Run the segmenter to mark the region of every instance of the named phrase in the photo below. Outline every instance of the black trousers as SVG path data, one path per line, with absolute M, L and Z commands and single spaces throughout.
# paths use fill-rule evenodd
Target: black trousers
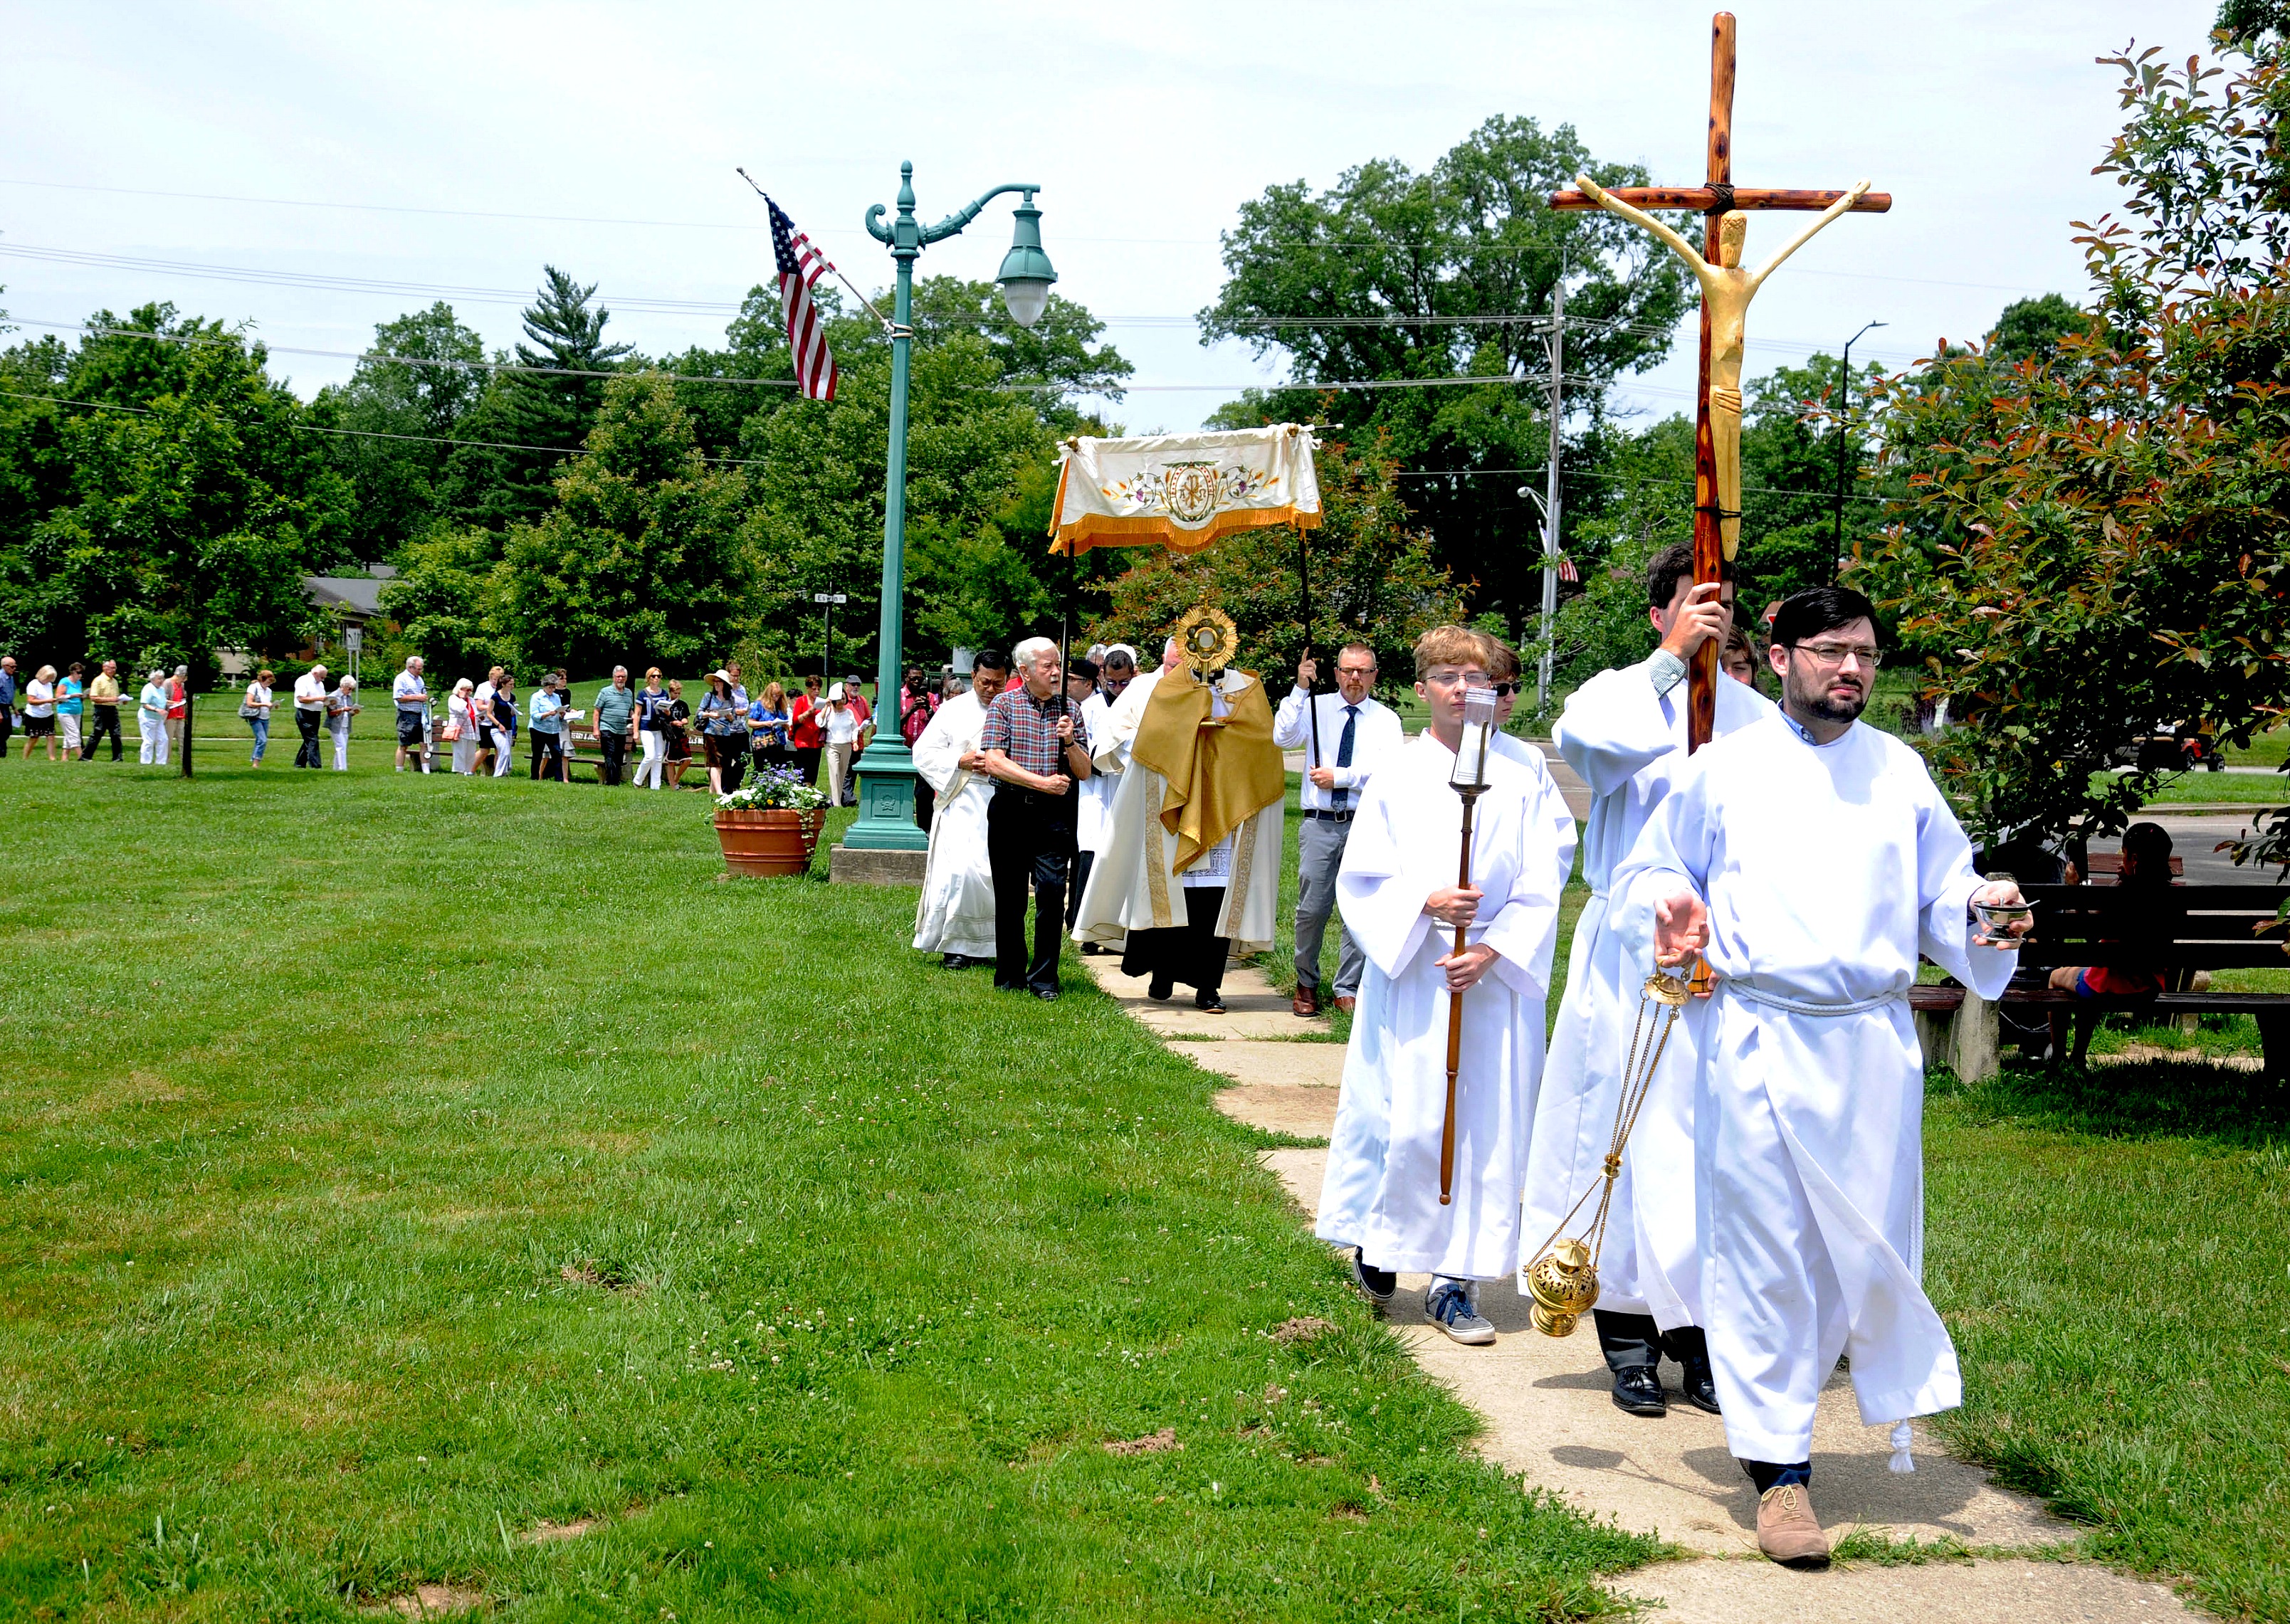
M 628 734 L 600 731 L 598 735 L 603 761 L 599 775 L 604 785 L 618 785 L 623 782 L 625 760 L 629 741 Z
M 1605 1361 L 1613 1372 L 1634 1367 L 1653 1367 L 1664 1356 L 1684 1367 L 1707 1366 L 1708 1359 L 1705 1334 L 1701 1327 L 1687 1326 L 1663 1332 L 1651 1316 L 1593 1309 L 1593 1318 Z
M 531 732 L 531 777 L 532 780 L 556 780 L 562 776 L 562 749 L 560 735 L 536 730 Z
M 915 780 L 914 795 L 915 821 L 917 827 L 927 835 L 934 812 L 935 794 L 925 779 L 917 773 Z M 1074 894 L 1078 895 L 1077 888 Z
M 322 768 L 320 737 L 323 712 L 297 706 L 294 713 L 300 740 L 294 761 L 295 767 Z
M 1186 924 L 1127 933 L 1121 968 L 1125 975 L 1150 977 L 1154 980 L 1193 985 L 1200 996 L 1218 994 L 1229 953 L 1230 940 L 1213 934 L 1226 896 L 1226 887 L 1185 887 Z
M 791 751 L 792 764 L 804 783 L 817 786 L 822 754 L 821 747 L 795 747 Z
M 1076 837 L 1074 797 L 1053 796 L 1008 784 L 997 784 L 989 808 L 989 853 L 996 899 L 997 988 L 1058 991 L 1058 963 L 1063 939 L 1064 883 Z M 1029 885 L 1034 910 L 1032 953 L 1029 956 L 1026 930 Z
M 92 706 L 92 728 L 83 742 L 82 760 L 93 760 L 97 745 L 108 732 L 111 740 L 111 760 L 117 762 L 123 759 L 123 745 L 117 706 Z
M 1092 871 L 1094 852 L 1078 849 L 1073 857 L 1065 917 L 1067 928 L 1069 933 L 1077 922 L 1081 900 Z

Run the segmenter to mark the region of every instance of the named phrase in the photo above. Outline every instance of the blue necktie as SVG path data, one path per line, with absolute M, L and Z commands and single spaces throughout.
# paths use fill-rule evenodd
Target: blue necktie
M 1340 740 L 1335 765 L 1341 768 L 1349 767 L 1352 761 L 1356 736 L 1358 706 L 1348 704 L 1345 708 L 1346 719 Z M 1349 789 L 1339 788 L 1330 791 L 1331 810 L 1344 810 L 1348 805 Z

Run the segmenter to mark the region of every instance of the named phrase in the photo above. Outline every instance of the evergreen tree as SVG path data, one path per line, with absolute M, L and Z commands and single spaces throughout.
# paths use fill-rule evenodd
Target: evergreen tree
M 614 370 L 632 347 L 603 341 L 610 312 L 591 305 L 596 285 L 582 286 L 555 266 L 547 266 L 535 303 L 523 313 L 526 342 L 516 345 L 512 356 L 518 366 L 557 371 L 499 373 L 468 415 L 465 437 L 539 450 L 458 447 L 447 468 L 448 499 L 458 517 L 495 530 L 539 519 L 550 506 L 559 462 L 547 452 L 570 452 L 581 446 L 603 403 L 607 379 L 586 374 Z

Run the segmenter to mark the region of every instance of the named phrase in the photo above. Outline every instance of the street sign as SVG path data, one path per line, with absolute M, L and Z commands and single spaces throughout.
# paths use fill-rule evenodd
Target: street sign
M 815 593 L 812 598 L 814 603 L 825 604 L 844 604 L 849 601 L 847 595 L 839 593 Z
M 348 652 L 356 653 L 361 651 L 363 637 L 362 628 L 356 625 L 348 625 L 344 631 L 344 645 Z

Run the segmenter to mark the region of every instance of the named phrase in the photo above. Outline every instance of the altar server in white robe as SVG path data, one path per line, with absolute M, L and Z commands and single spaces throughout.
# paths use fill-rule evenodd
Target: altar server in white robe
M 2022 920 L 1994 938 L 1975 930 L 1972 904 L 2018 902 L 2016 884 L 1980 879 L 1964 832 L 1916 753 L 1857 719 L 1872 688 L 1878 650 L 1872 608 L 1857 591 L 1816 587 L 1786 599 L 1774 623 L 1770 662 L 1784 681 L 1782 711 L 1704 747 L 1656 812 L 1613 878 L 1615 926 L 1636 945 L 1635 968 L 1702 951 L 1719 980 L 1695 1128 L 1706 1240 L 1702 1310 L 1729 1445 L 1759 1490 L 1758 1539 L 1768 1556 L 1795 1566 L 1824 1566 L 1830 1552 L 1808 1497 L 1816 1396 L 1845 1354 L 1863 1423 L 1894 1425 L 1895 1469 L 1909 1470 L 1907 1420 L 1959 1404 L 1962 1382 L 1950 1338 L 1922 1287 L 1922 1064 L 1907 1002 L 1921 952 L 1986 998 L 1998 997 L 2012 974 Z
M 1069 884 L 1066 926 L 1070 933 L 1077 919 L 1081 899 L 1109 820 L 1112 799 L 1119 778 L 1097 767 L 1093 759 L 1092 775 L 1078 785 L 1075 857 Z M 1069 669 L 1076 677 L 1086 670 L 1093 680 L 1079 698 L 1078 713 L 1083 727 L 1093 740 L 1108 724 L 1112 706 L 1135 678 L 1135 652 L 1124 644 L 1103 648 L 1101 665 L 1093 659 L 1077 662 Z M 1084 953 L 1095 954 L 1104 950 L 1098 942 L 1083 943 Z
M 940 952 L 948 969 L 962 969 L 992 963 L 997 950 L 995 900 L 988 841 L 988 812 L 994 792 L 993 781 L 976 771 L 987 706 L 1001 692 L 1008 676 L 1008 659 L 996 651 L 984 651 L 974 659 L 971 689 L 944 701 L 914 746 L 916 772 L 936 791 L 923 889 L 918 903 L 914 945 L 918 951 Z
M 1165 640 L 1161 662 L 1155 670 L 1137 676 L 1108 708 L 1106 733 L 1102 736 L 1092 732 L 1093 776 L 1103 774 L 1116 780 L 1108 796 L 1109 819 L 1112 796 L 1117 792 L 1119 775 L 1127 765 L 1140 724 L 1151 695 L 1163 677 L 1184 665 L 1174 638 Z
M 1687 764 L 1688 666 L 1705 642 L 1725 643 L 1736 593 L 1733 580 L 1695 586 L 1691 543 L 1680 542 L 1659 554 L 1647 570 L 1648 614 L 1661 642 L 1649 660 L 1596 676 L 1570 696 L 1551 735 L 1562 756 L 1587 784 L 1592 798 L 1584 834 L 1583 878 L 1591 893 L 1576 924 L 1565 994 L 1553 1027 L 1549 1060 L 1539 1099 L 1525 1192 L 1526 1248 L 1538 1249 L 1556 1232 L 1578 1198 L 1601 1179 L 1646 971 L 1609 922 L 1612 876 Z M 1668 1403 L 1657 1366 L 1665 1353 L 1680 1367 L 1680 1389 L 1688 1402 L 1710 1413 L 1719 1409 L 1702 1331 L 1693 1149 L 1699 1045 L 1710 1020 L 1709 1003 L 1697 999 L 1684 1011 L 1639 1111 L 1623 1160 L 1598 1265 L 1600 1292 L 1593 1320 L 1618 1407 L 1634 1415 L 1661 1417 Z M 1722 737 L 1774 714 L 1771 704 L 1739 681 L 1717 684 L 1713 736 Z
M 1402 1272 L 1427 1272 L 1426 1316 L 1459 1343 L 1491 1344 L 1494 1328 L 1476 1311 L 1473 1282 L 1509 1276 L 1519 1267 L 1521 1188 L 1543 1052 L 1545 998 L 1556 939 L 1560 893 L 1573 860 L 1573 824 L 1541 759 L 1492 752 L 1474 818 L 1471 887 L 1456 886 L 1463 802 L 1450 784 L 1467 688 L 1488 684 L 1485 649 L 1476 632 L 1442 626 L 1416 644 L 1417 692 L 1431 712 L 1429 729 L 1380 761 L 1354 819 L 1336 888 L 1343 921 L 1366 955 L 1315 1228 L 1322 1238 L 1353 1250 L 1354 1279 L 1373 1303 L 1388 1304 Z M 1450 992 L 1464 990 L 1451 1204 L 1441 1204 L 1439 1189 Z M 1466 949 L 1453 952 L 1453 928 L 1467 926 Z

